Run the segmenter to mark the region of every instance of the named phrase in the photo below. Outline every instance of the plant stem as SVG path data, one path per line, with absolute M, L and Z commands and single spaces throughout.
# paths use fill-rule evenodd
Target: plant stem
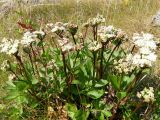
M 135 45 L 134 45 L 131 50 L 131 54 L 132 54 L 135 48 Z
M 65 53 L 62 52 L 62 56 L 63 64 L 64 71 L 66 78 L 66 83 L 68 84 L 67 78 L 68 78 L 67 74 L 67 70 L 65 58 Z
M 139 79 L 141 75 L 142 71 L 139 71 L 137 75 L 136 76 L 127 89 L 127 93 L 129 93 L 131 89 L 132 89 L 135 84 Z
M 143 105 L 143 102 L 141 102 L 137 104 L 136 107 L 132 113 L 131 116 Z
M 36 59 L 36 54 L 33 48 L 32 44 L 30 44 L 30 45 L 33 55 L 35 63 L 36 72 L 40 80 L 40 76 L 37 64 L 36 63 L 37 57 Z
M 37 96 L 33 91 L 34 90 L 28 90 L 29 94 L 31 95 L 38 101 L 43 105 L 44 105 L 44 102 L 43 104 L 42 99 Z
M 76 63 L 79 53 L 79 51 L 77 51 L 76 57 L 73 63 L 73 67 L 75 67 Z
M 109 62 L 115 50 L 120 46 L 121 42 L 120 40 L 117 45 L 114 47 L 109 56 L 107 60 L 107 63 Z M 108 65 L 106 65 L 104 69 L 105 70 L 107 66 Z
M 21 67 L 23 68 L 25 76 L 26 76 L 27 79 L 28 77 L 28 75 L 24 65 L 22 61 L 20 56 L 19 56 L 17 52 L 16 54 L 14 54 L 17 60 L 20 64 Z
M 103 58 L 104 48 L 104 44 L 102 44 L 101 59 L 100 64 L 100 79 L 104 78 L 103 77 L 103 60 L 104 56 Z
M 88 28 L 87 26 L 83 35 L 83 40 L 82 38 L 83 42 L 82 40 L 84 46 L 84 39 L 86 38 L 88 30 Z
M 35 74 L 34 67 L 31 55 L 29 52 L 28 56 L 29 54 L 30 63 L 31 61 L 32 69 L 35 76 Z
M 94 41 L 97 41 L 97 32 L 98 26 L 93 26 L 93 33 Z
M 74 35 L 72 35 L 73 40 L 76 45 L 76 41 Z
M 97 34 L 98 26 L 96 26 L 95 29 L 95 39 L 97 42 Z
M 124 104 L 127 100 L 129 97 L 130 96 L 127 96 L 125 97 L 116 104 L 113 108 L 115 108 L 115 110 L 116 112 L 112 114 L 111 118 L 108 120 L 115 120 L 116 114 L 116 113 L 118 109 L 122 103 Z
M 109 61 L 111 58 L 115 50 L 120 46 L 121 42 L 120 40 L 119 42 L 113 49 L 108 58 L 107 62 L 109 62 Z
M 18 80 L 20 80 L 20 79 L 16 73 L 10 68 L 9 70 L 15 75 Z
M 93 80 L 95 77 L 96 65 L 96 54 L 97 53 L 93 52 Z

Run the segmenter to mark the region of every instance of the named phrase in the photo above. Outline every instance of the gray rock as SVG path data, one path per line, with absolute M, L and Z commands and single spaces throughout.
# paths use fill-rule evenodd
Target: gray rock
M 0 8 L 0 18 L 1 18 L 5 15 L 9 13 L 12 9 L 17 7 L 17 5 L 22 4 L 23 5 L 27 5 L 25 6 L 30 5 L 35 5 L 45 3 L 51 3 L 51 4 L 56 3 L 61 0 L 0 0 L 0 3 L 4 3 L 3 4 Z
M 4 4 L 0 7 L 0 18 L 4 15 L 8 13 L 9 11 L 15 7 L 15 3 L 12 1 L 6 1 L 4 2 L 3 0 Z
M 157 14 L 153 16 L 151 24 L 156 27 L 156 26 L 159 27 L 160 25 L 160 10 L 156 13 Z

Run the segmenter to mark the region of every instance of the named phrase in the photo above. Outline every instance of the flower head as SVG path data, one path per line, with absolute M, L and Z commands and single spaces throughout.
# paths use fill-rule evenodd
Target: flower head
M 145 88 L 141 91 L 139 92 L 137 92 L 137 96 L 138 98 L 142 98 L 144 102 L 150 103 L 148 102 L 154 102 L 155 100 L 154 95 L 154 91 L 153 87 L 149 87 L 149 89 Z
M 36 41 L 37 36 L 38 35 L 33 32 L 28 31 L 26 32 L 25 32 L 23 37 L 21 41 L 21 44 L 25 46 L 29 46 L 31 43 Z
M 101 42 L 106 42 L 108 40 L 116 38 L 119 39 L 123 39 L 123 40 L 127 39 L 127 36 L 125 32 L 120 29 L 117 29 L 110 25 L 111 26 L 101 26 L 99 30 L 98 31 L 98 35 L 100 38 Z
M 157 48 L 156 43 L 154 40 L 154 36 L 152 34 L 146 33 L 142 33 L 141 35 L 137 33 L 135 33 L 133 37 L 133 42 L 138 49 L 137 53 L 134 55 L 133 60 L 133 64 L 134 64 L 140 67 L 151 67 L 154 61 L 155 63 L 157 56 L 155 53 L 156 48 L 156 46 Z
M 114 61 L 114 63 L 115 67 L 114 67 L 117 72 L 119 73 L 123 73 L 128 74 L 132 72 L 135 68 L 136 67 L 133 63 L 132 61 L 133 55 L 132 54 L 128 54 L 126 57 L 121 59 L 117 61 Z
M 54 26 L 52 26 L 52 28 L 51 32 L 58 33 L 64 32 L 66 30 L 65 25 L 64 23 L 60 22 L 56 22 Z
M 94 41 L 95 42 L 91 42 L 88 46 L 88 49 L 91 51 L 96 51 L 100 49 L 101 47 L 102 49 L 102 44 L 100 42 Z
M 1 70 L 6 71 L 9 67 L 8 60 L 7 60 L 3 61 L 3 63 L 1 65 Z
M 1 52 L 3 52 L 9 55 L 14 54 L 18 51 L 19 43 L 19 41 L 17 40 L 3 38 L 2 43 L 0 46 L 1 50 Z
M 83 44 L 82 43 L 80 44 L 76 44 L 76 45 L 71 42 L 68 38 L 63 38 L 59 40 L 58 39 L 58 44 L 61 49 L 63 53 L 66 53 L 70 51 L 74 51 L 81 50 L 83 48 Z
M 154 36 L 151 34 L 147 33 L 143 33 L 141 34 L 136 33 L 134 34 L 132 40 L 133 38 L 133 42 L 136 46 L 140 47 L 144 47 L 148 48 L 152 50 L 155 50 L 157 46 L 156 47 L 156 42 L 154 40 Z
M 11 81 L 15 79 L 17 77 L 13 74 L 11 74 L 8 76 L 8 80 Z
M 71 23 L 67 24 L 68 31 L 72 34 L 70 35 L 75 35 L 77 33 L 78 27 L 76 24 L 72 24 Z
M 105 22 L 105 17 L 104 19 L 103 15 L 98 14 L 96 17 L 91 19 L 91 18 L 87 21 L 88 22 L 84 24 L 84 27 L 92 26 L 96 26 L 100 24 Z
M 33 34 L 38 35 L 45 36 L 45 32 L 41 30 L 37 31 L 34 31 Z

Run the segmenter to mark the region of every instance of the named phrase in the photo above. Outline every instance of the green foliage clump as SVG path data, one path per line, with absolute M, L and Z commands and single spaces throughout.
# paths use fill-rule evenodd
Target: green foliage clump
M 0 107 L 2 111 L 8 110 L 7 119 L 65 119 L 79 120 L 96 119 L 100 120 L 131 119 L 145 119 L 153 113 L 155 109 L 159 110 L 159 98 L 153 94 L 159 95 L 158 91 L 151 86 L 145 88 L 141 90 L 136 90 L 138 83 L 139 85 L 149 71 L 156 58 L 155 49 L 156 51 L 156 42 L 154 42 L 154 35 L 147 33 L 135 34 L 127 49 L 125 46 L 127 45 L 128 38 L 126 33 L 120 29 L 117 29 L 112 26 L 101 26 L 105 21 L 102 15 L 97 15 L 97 17 L 90 19 L 81 26 L 71 23 L 66 23 L 58 22 L 54 24 L 50 23 L 46 25 L 41 25 L 41 29 L 37 31 L 35 29 L 32 25 L 19 22 L 20 27 L 25 31 L 22 40 L 16 40 L 4 38 L 0 46 L 2 52 L 14 57 L 12 61 L 8 60 L 3 63 L 2 69 L 10 73 L 6 88 L 8 94 L 4 99 L 16 104 L 8 108 L 2 105 Z M 156 111 L 154 116 L 158 115 L 159 111 Z

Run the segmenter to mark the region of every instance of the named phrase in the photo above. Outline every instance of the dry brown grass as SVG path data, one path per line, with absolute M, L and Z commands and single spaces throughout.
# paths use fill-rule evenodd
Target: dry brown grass
M 152 27 L 150 25 L 152 17 L 160 7 L 160 1 L 158 0 L 128 0 L 129 1 L 126 5 L 125 2 L 109 2 L 109 0 L 59 0 L 61 1 L 56 4 L 30 5 L 25 6 L 23 5 L 18 5 L 15 9 L 11 11 L 0 20 L 0 28 L 1 36 L 5 36 L 7 35 L 14 36 L 16 28 L 17 28 L 16 21 L 18 21 L 20 17 L 24 17 L 24 19 L 30 18 L 35 22 L 40 21 L 38 20 L 42 19 L 46 22 L 63 21 L 65 22 L 70 21 L 80 24 L 86 21 L 89 17 L 93 17 L 94 16 L 98 13 L 103 14 L 107 19 L 106 25 L 107 24 L 111 24 L 117 27 L 119 27 L 125 30 L 129 33 L 131 34 L 134 32 L 147 31 L 151 31 Z M 115 1 L 119 1 L 121 0 L 113 0 Z M 126 1 L 127 0 L 122 0 L 122 1 Z M 7 33 L 9 32 L 10 34 Z

